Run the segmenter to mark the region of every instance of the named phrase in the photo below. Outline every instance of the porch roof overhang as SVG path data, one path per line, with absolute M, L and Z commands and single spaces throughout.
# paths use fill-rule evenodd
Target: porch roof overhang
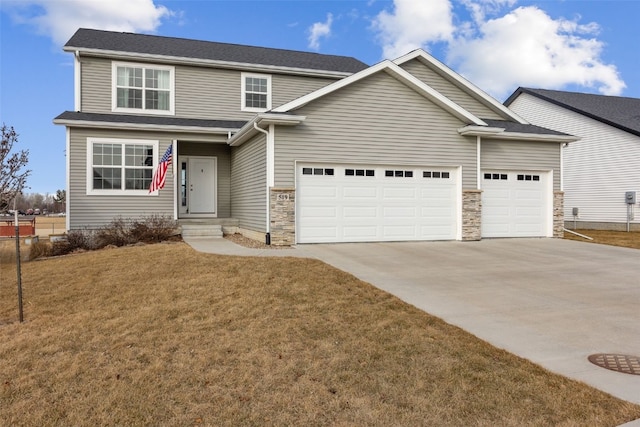
M 191 119 L 162 116 L 141 116 L 117 114 L 108 114 L 65 111 L 53 120 L 54 124 L 70 127 L 101 128 L 125 130 L 170 131 L 174 132 L 227 135 L 238 131 L 248 122 L 244 121 L 219 120 Z
M 257 114 L 254 118 L 248 122 L 226 142 L 231 146 L 239 146 L 253 137 L 260 132 L 257 128 L 263 129 L 271 125 L 275 125 L 294 126 L 299 124 L 305 120 L 306 116 L 286 114 L 287 113 L 272 113 L 269 112 Z

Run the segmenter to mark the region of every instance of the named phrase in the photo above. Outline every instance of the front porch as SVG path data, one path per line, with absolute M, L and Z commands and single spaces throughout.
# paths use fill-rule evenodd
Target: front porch
M 237 232 L 239 223 L 238 219 L 232 218 L 184 218 L 178 220 L 181 235 L 184 237 L 223 237 L 224 234 L 233 234 Z

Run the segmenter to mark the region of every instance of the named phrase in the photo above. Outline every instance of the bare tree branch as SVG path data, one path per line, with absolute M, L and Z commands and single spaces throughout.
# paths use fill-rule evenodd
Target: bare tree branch
M 31 170 L 25 168 L 28 163 L 28 150 L 21 150 L 17 152 L 12 152 L 14 144 L 18 142 L 18 135 L 12 126 L 7 126 L 3 123 L 1 128 L 2 138 L 0 145 L 0 211 L 6 210 L 15 197 L 17 193 L 22 191 L 25 187 L 27 177 L 31 174 Z

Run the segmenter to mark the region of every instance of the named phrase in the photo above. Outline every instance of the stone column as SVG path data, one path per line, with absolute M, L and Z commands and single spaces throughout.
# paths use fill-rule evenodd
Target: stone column
M 476 241 L 481 240 L 481 233 L 482 201 L 482 190 L 472 190 L 462 190 L 462 241 Z
M 295 188 L 280 188 L 272 187 L 270 190 L 270 228 L 271 244 L 278 246 L 290 246 L 295 244 Z
M 560 191 L 554 191 L 553 200 L 553 237 L 558 238 L 564 238 L 564 192 Z

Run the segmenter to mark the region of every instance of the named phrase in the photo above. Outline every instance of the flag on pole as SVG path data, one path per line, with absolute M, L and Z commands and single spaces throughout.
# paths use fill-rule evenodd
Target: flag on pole
M 163 188 L 165 184 L 166 173 L 168 168 L 172 161 L 172 143 L 167 149 L 162 158 L 155 172 L 149 189 L 149 193 L 159 190 Z

